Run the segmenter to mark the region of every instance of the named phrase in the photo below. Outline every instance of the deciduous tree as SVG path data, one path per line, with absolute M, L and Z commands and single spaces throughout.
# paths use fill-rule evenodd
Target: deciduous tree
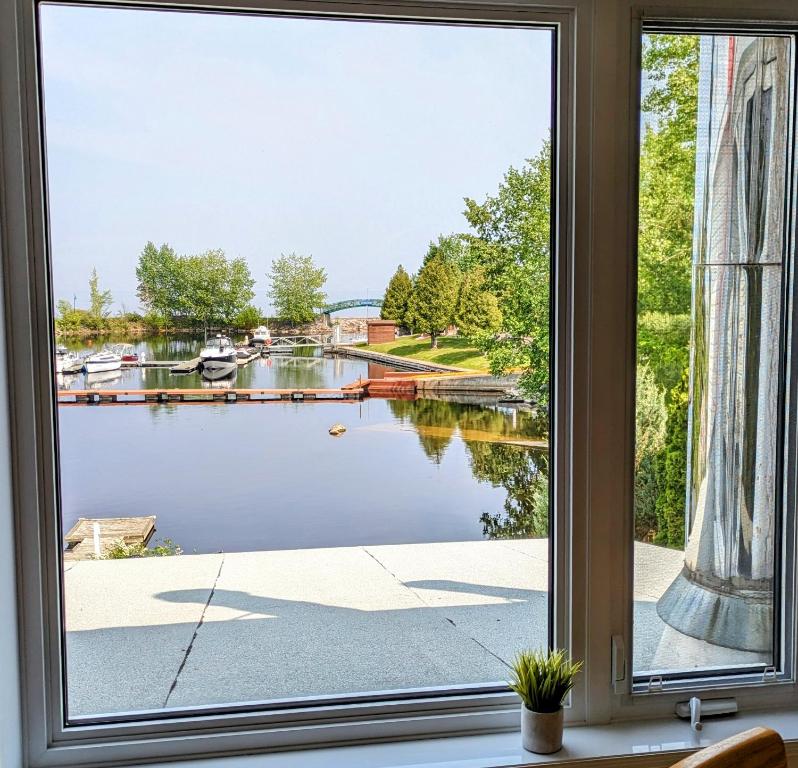
M 315 265 L 311 256 L 292 253 L 273 260 L 269 277 L 271 284 L 269 295 L 279 317 L 297 324 L 311 322 L 322 309 L 326 300 L 326 295 L 323 290 L 327 277 L 325 270 Z
M 487 289 L 497 297 L 502 320 L 499 334 L 485 336 L 481 343 L 490 363 L 491 372 L 498 376 L 515 367 L 523 369 L 519 385 L 526 395 L 541 405 L 548 404 L 549 382 L 549 315 L 551 158 L 550 142 L 546 141 L 536 156 L 526 162 L 520 169 L 512 168 L 506 173 L 496 195 L 487 197 L 481 204 L 467 198 L 465 216 L 475 233 L 470 240 L 470 254 L 484 269 Z
M 485 271 L 483 267 L 477 266 L 464 274 L 461 281 L 454 313 L 454 321 L 460 333 L 466 336 L 477 337 L 481 334 L 492 334 L 500 329 L 502 321 L 502 316 L 496 296 L 486 289 Z

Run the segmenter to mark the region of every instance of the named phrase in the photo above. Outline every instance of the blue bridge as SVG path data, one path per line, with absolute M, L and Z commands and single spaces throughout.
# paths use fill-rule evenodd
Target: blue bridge
M 333 303 L 322 308 L 322 314 L 327 315 L 347 309 L 359 307 L 381 307 L 383 302 L 381 298 L 377 299 L 373 298 L 355 298 Z
M 381 307 L 383 302 L 382 298 L 355 298 L 332 303 L 322 308 L 322 316 L 329 325 L 330 321 L 330 315 L 335 312 L 358 307 Z

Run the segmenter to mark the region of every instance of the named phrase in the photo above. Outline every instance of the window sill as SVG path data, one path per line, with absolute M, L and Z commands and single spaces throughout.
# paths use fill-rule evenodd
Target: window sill
M 397 768 L 404 766 L 415 768 L 502 768 L 532 765 L 580 766 L 606 764 L 611 760 L 613 767 L 623 761 L 624 768 L 669 766 L 688 753 L 750 728 L 763 725 L 774 728 L 786 741 L 790 764 L 798 766 L 798 718 L 794 710 L 758 710 L 706 722 L 700 734 L 692 733 L 688 722 L 676 719 L 634 721 L 602 726 L 574 726 L 566 729 L 563 749 L 555 755 L 543 756 L 524 751 L 520 744 L 520 733 L 516 731 L 493 734 L 322 748 L 265 754 L 188 761 L 182 765 L 197 768 L 316 768 L 329 768 L 340 765 L 349 768 Z

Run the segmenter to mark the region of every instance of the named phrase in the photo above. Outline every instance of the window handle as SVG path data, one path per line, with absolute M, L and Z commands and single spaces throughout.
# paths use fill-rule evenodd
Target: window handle
M 701 699 L 697 697 L 692 697 L 689 702 L 690 706 L 690 711 L 691 729 L 696 732 L 702 731 L 703 726 L 701 722 Z

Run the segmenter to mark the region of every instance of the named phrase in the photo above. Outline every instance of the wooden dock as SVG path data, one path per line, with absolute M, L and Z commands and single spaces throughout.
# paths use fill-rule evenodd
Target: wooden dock
M 319 401 L 336 402 L 361 400 L 365 395 L 364 388 L 332 389 L 242 389 L 204 388 L 198 389 L 67 390 L 57 392 L 58 405 L 127 405 L 161 403 L 203 403 L 214 402 L 237 403 L 255 403 L 289 401 L 296 402 Z
M 64 552 L 64 560 L 77 560 L 96 559 L 103 556 L 116 543 L 121 541 L 128 545 L 137 544 L 147 545 L 155 530 L 156 516 L 109 518 L 80 518 L 65 536 L 66 548 Z

